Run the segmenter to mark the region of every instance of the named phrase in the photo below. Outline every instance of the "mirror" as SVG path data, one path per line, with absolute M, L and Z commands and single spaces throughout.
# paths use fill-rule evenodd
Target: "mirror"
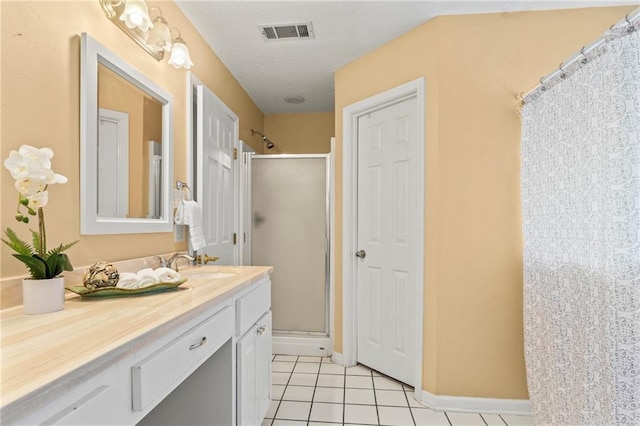
M 172 136 L 172 98 L 168 93 L 84 32 L 81 41 L 82 50 L 81 59 L 81 234 L 102 234 L 172 232 L 171 202 L 172 160 L 173 145 Z

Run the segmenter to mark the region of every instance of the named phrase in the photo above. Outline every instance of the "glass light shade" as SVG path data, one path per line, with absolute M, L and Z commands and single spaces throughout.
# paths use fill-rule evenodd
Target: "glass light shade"
M 119 19 L 123 21 L 128 28 L 138 28 L 142 31 L 147 31 L 153 27 L 149 14 L 147 6 L 144 0 L 126 0 L 125 7 Z
M 176 68 L 181 68 L 190 69 L 193 64 L 190 58 L 188 49 L 184 40 L 179 37 L 174 40 L 170 58 L 168 62 Z
M 154 25 L 152 30 L 148 34 L 147 41 L 148 45 L 152 47 L 155 51 L 163 51 L 167 52 L 171 51 L 172 46 L 170 32 L 169 28 L 165 19 L 161 16 L 154 18 L 153 24 Z

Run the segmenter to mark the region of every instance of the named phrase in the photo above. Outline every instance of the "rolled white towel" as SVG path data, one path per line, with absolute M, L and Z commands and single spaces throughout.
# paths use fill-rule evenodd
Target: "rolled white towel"
M 134 289 L 138 287 L 138 279 L 136 273 L 128 273 L 124 272 L 119 274 L 119 279 L 116 285 L 119 288 L 123 288 Z
M 170 283 L 174 283 L 180 280 L 181 278 L 180 274 L 172 269 L 165 267 L 160 267 L 155 270 L 154 273 L 157 282 Z
M 141 270 L 137 272 L 138 288 L 145 287 L 157 283 L 157 278 L 152 268 L 146 268 Z

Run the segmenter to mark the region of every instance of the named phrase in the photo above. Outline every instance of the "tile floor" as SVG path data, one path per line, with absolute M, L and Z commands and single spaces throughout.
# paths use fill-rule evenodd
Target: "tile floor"
M 272 363 L 272 403 L 262 426 L 308 425 L 312 426 L 344 424 L 352 425 L 447 426 L 533 426 L 532 417 L 509 415 L 439 412 L 426 408 L 413 399 L 413 388 L 390 379 L 361 365 L 346 368 L 332 363 L 329 358 L 297 356 L 274 355 Z

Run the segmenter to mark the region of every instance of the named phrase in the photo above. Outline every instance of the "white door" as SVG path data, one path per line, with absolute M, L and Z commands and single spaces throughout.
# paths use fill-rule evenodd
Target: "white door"
M 233 265 L 237 263 L 235 234 L 237 226 L 235 181 L 236 173 L 236 161 L 233 156 L 237 138 L 237 119 L 213 93 L 204 86 L 197 86 L 197 159 L 197 200 L 202 208 L 203 230 L 207 244 L 199 253 L 219 257 L 219 264 Z
M 99 112 L 98 141 L 98 195 L 97 217 L 128 217 L 128 166 L 129 137 L 128 114 L 123 112 L 100 108 Z
M 414 384 L 416 347 L 414 338 L 416 325 L 415 300 L 417 293 L 416 271 L 419 266 L 414 259 L 418 241 L 418 201 L 417 188 L 418 170 L 415 164 L 418 150 L 416 108 L 416 96 L 358 118 L 358 244 L 359 254 L 357 274 L 357 361 L 407 384 Z

